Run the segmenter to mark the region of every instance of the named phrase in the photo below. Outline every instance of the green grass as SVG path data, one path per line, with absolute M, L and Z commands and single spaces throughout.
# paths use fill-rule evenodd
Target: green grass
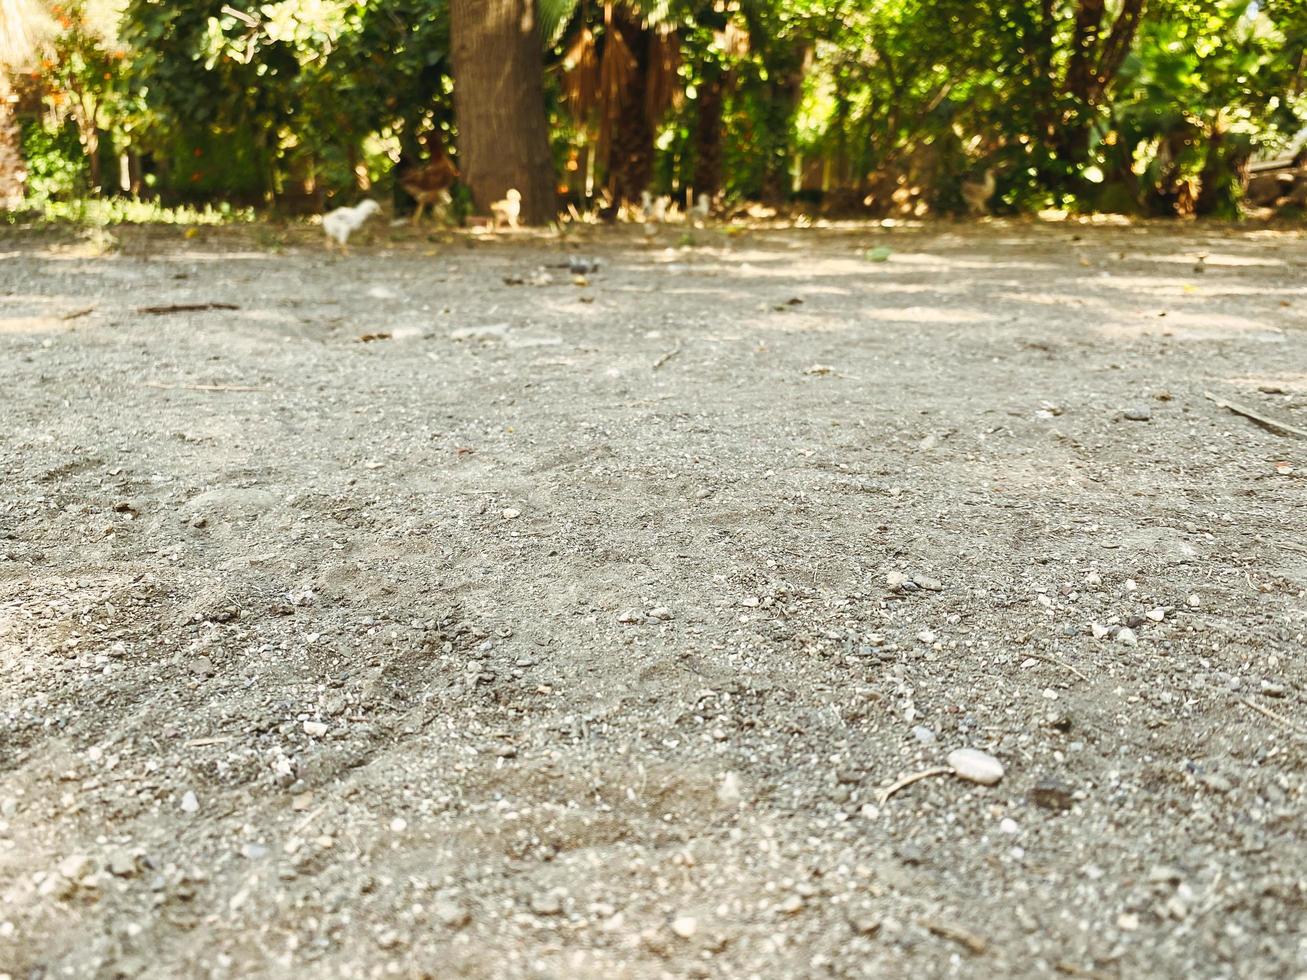
M 206 205 L 201 209 L 189 206 L 165 207 L 156 202 L 122 198 L 81 198 L 69 200 L 29 200 L 16 210 L 0 213 L 0 219 L 12 225 L 46 224 L 98 228 L 129 224 L 140 225 L 213 226 L 228 224 L 253 222 L 256 216 L 253 208 L 235 208 L 227 204 Z

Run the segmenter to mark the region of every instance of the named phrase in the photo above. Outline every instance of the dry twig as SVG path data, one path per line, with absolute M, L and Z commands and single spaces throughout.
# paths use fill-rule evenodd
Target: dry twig
M 656 360 L 652 366 L 651 370 L 656 371 L 681 352 L 683 348 L 679 344 L 674 349 L 664 354 Z
M 946 765 L 910 774 L 897 780 L 881 792 L 878 798 L 879 804 L 883 806 L 889 798 L 902 789 L 918 781 L 938 775 L 954 774 L 954 770 Z
M 1235 413 L 1246 417 L 1264 426 L 1290 433 L 1307 439 L 1307 430 L 1273 419 L 1243 405 L 1219 398 L 1210 392 L 1205 392 L 1204 397 L 1212 401 L 1219 407 L 1225 408 Z
M 184 390 L 214 392 L 255 392 L 269 390 L 265 387 L 212 384 L 174 384 L 158 382 L 143 382 L 144 387 L 166 390 Z

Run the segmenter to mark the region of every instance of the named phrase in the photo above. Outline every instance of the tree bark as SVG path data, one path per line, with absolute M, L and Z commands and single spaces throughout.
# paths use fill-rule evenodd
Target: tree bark
M 637 202 L 652 180 L 654 161 L 654 131 L 646 110 L 652 32 L 645 28 L 636 14 L 622 6 L 613 8 L 612 29 L 620 33 L 626 48 L 633 55 L 635 62 L 620 96 L 620 104 L 614 108 L 616 113 L 609 157 L 609 187 L 613 203 Z
M 557 214 L 554 168 L 548 135 L 543 89 L 543 52 L 533 0 L 450 0 L 450 20 L 460 169 L 478 210 L 485 212 L 511 188 L 522 194 L 521 221 L 531 224 L 549 223 Z
M 716 70 L 708 70 L 699 88 L 695 136 L 694 186 L 695 194 L 705 193 L 712 197 L 721 189 L 722 171 L 722 121 L 724 97 L 722 74 Z

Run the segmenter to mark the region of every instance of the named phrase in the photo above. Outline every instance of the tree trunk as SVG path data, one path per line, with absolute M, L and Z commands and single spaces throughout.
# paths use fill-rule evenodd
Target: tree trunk
M 695 132 L 694 186 L 696 194 L 706 193 L 713 198 L 721 188 L 722 172 L 722 121 L 724 97 L 722 74 L 717 70 L 708 70 L 698 90 L 698 109 Z
M 460 169 L 478 210 L 485 212 L 511 188 L 522 194 L 521 220 L 531 224 L 544 224 L 556 217 L 555 175 L 549 142 L 543 91 L 543 53 L 533 0 L 450 0 L 450 20 Z
M 625 46 L 635 60 L 620 96 L 620 105 L 615 107 L 616 114 L 609 156 L 609 187 L 614 204 L 639 201 L 652 180 L 654 160 L 654 132 L 646 110 L 652 32 L 646 30 L 637 16 L 623 6 L 613 8 L 612 29 L 620 33 Z
M 0 211 L 17 206 L 23 197 L 23 176 L 25 168 L 21 150 L 20 131 L 14 110 L 11 86 L 0 67 Z

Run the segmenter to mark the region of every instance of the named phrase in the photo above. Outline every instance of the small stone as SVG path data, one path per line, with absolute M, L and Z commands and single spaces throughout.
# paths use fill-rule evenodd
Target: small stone
M 1199 781 L 1207 787 L 1215 792 L 1223 794 L 1231 792 L 1234 787 L 1233 783 L 1226 777 L 1218 773 L 1210 773 L 1199 776 Z
M 1158 607 L 1147 612 L 1145 617 L 1155 622 L 1162 622 L 1165 620 L 1166 612 L 1164 608 Z
M 502 511 L 502 515 L 505 520 L 512 520 L 518 518 L 522 512 L 518 509 L 514 508 L 506 508 Z
M 131 877 L 137 873 L 137 865 L 133 856 L 126 850 L 122 848 L 116 848 L 108 852 L 106 859 L 106 865 L 111 874 L 118 877 Z
M 1123 931 L 1130 932 L 1136 931 L 1139 928 L 1140 922 L 1138 915 L 1131 913 L 1123 913 L 1117 917 L 1116 925 Z
M 733 771 L 725 774 L 717 791 L 717 797 L 720 802 L 729 806 L 738 805 L 742 798 L 742 791 L 739 776 Z
M 215 671 L 212 663 L 209 657 L 205 656 L 199 656 L 192 659 L 189 664 L 190 671 L 195 674 L 207 677 L 213 676 Z
M 1091 633 L 1095 639 L 1101 639 L 1108 635 L 1110 628 L 1102 624 L 1096 623 L 1091 623 Z
M 433 914 L 440 923 L 449 929 L 458 929 L 468 924 L 472 918 L 469 912 L 462 904 L 446 898 L 435 902 L 432 908 Z
M 70 881 L 76 882 L 86 876 L 92 868 L 92 862 L 86 855 L 74 854 L 65 858 L 58 866 L 58 873 Z
M 934 578 L 921 575 L 914 575 L 912 578 L 913 583 L 923 590 L 932 591 L 942 591 L 943 585 L 941 581 Z
M 886 574 L 886 583 L 889 588 L 895 590 L 902 589 L 911 581 L 907 575 L 900 571 L 892 571 Z
M 536 915 L 549 916 L 561 914 L 563 910 L 563 904 L 561 896 L 555 891 L 536 893 L 529 899 L 529 907 Z
M 1037 806 L 1044 809 L 1057 812 L 1069 810 L 1072 806 L 1074 801 L 1073 793 L 1070 787 L 1056 780 L 1046 779 L 1038 782 L 1029 792 L 1029 799 Z
M 651 609 L 647 614 L 650 619 L 661 621 L 668 621 L 672 619 L 673 615 L 670 609 L 664 606 L 658 606 Z
M 1004 774 L 1004 767 L 995 757 L 979 750 L 967 748 L 953 750 L 947 757 L 948 764 L 960 778 L 983 785 L 993 785 L 1000 781 Z
M 1273 698 L 1282 698 L 1286 697 L 1288 692 L 1286 686 L 1282 684 L 1266 681 L 1261 682 L 1261 691 L 1263 695 Z
M 1196 594 L 1191 594 L 1186 601 L 1187 606 L 1191 608 L 1198 608 L 1201 602 L 1200 597 Z
M 687 915 L 681 915 L 672 920 L 670 927 L 674 934 L 683 939 L 690 939 L 696 934 L 698 926 L 697 918 Z
M 779 903 L 777 910 L 783 914 L 792 915 L 797 913 L 802 910 L 804 903 L 802 897 L 796 894 L 791 894 Z
M 1133 421 L 1139 421 L 1146 422 L 1151 420 L 1152 416 L 1151 408 L 1145 405 L 1136 405 L 1125 410 L 1124 415 L 1125 419 Z
M 850 911 L 848 918 L 850 928 L 856 933 L 868 937 L 873 937 L 880 932 L 882 925 L 881 921 L 869 913 L 854 911 Z
M 312 737 L 319 738 L 325 736 L 328 730 L 328 726 L 324 723 L 315 721 L 304 721 L 303 728 L 304 733 Z
M 1134 630 L 1128 627 L 1124 627 L 1117 632 L 1116 640 L 1126 646 L 1136 646 L 1138 643 L 1138 637 Z
M 1102 579 L 1099 573 L 1092 571 L 1086 575 L 1084 580 L 1087 585 L 1096 586 L 1102 584 Z
M 390 830 L 395 833 L 403 833 L 408 827 L 407 821 L 402 817 L 394 817 L 390 823 Z
M 627 609 L 618 613 L 617 620 L 619 624 L 636 625 L 647 622 L 647 618 L 643 612 L 637 609 Z
M 183 795 L 180 804 L 182 811 L 186 813 L 196 813 L 199 809 L 199 803 L 196 794 L 192 791 L 188 790 Z
M 912 733 L 916 740 L 922 744 L 927 745 L 933 744 L 936 740 L 936 735 L 934 731 L 925 726 L 916 726 L 912 729 Z
M 999 828 L 1002 833 L 1010 835 L 1016 835 L 1019 831 L 1019 826 L 1016 821 L 1011 818 L 1004 818 L 1000 823 Z
M 922 630 L 917 635 L 917 639 L 921 642 L 928 645 L 933 645 L 937 640 L 937 636 L 932 630 Z

